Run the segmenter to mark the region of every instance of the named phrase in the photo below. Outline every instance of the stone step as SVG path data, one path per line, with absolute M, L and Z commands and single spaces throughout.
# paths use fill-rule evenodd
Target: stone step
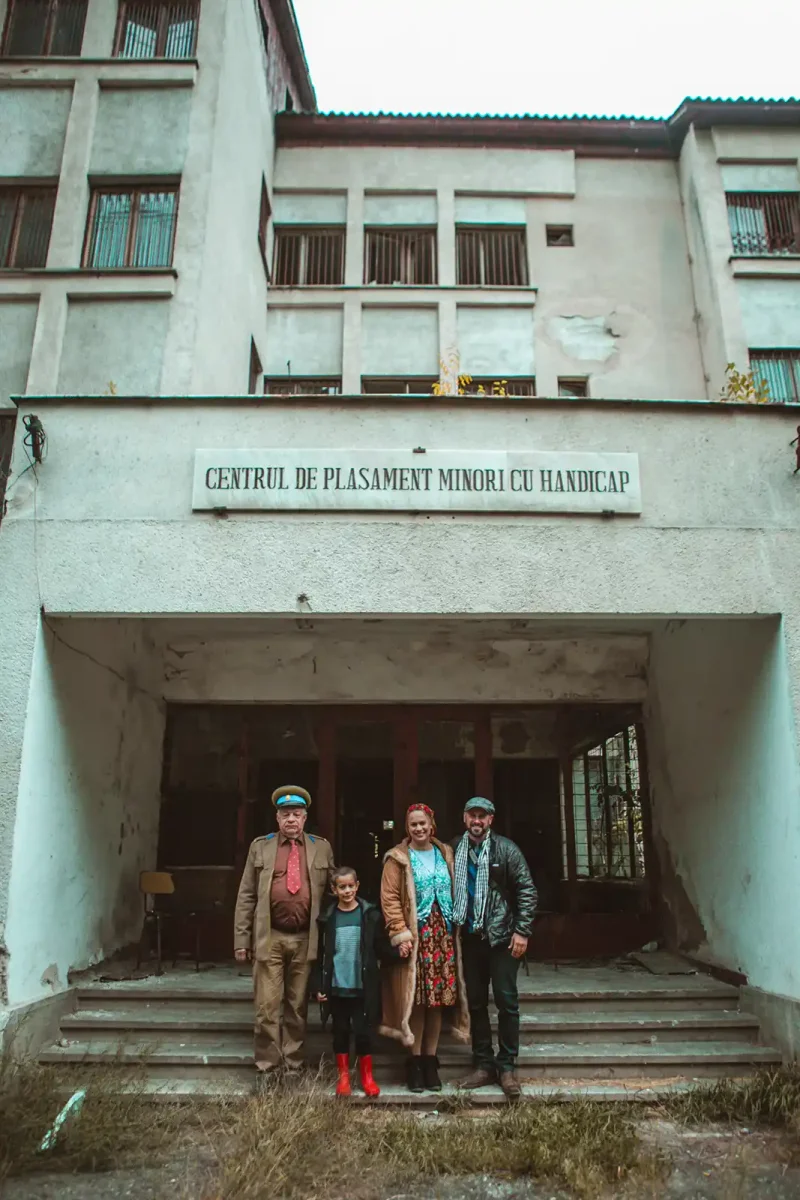
M 755 1017 L 732 1010 L 673 1011 L 666 1013 L 637 1012 L 624 1013 L 522 1013 L 520 1034 L 522 1043 L 548 1041 L 589 1043 L 704 1040 L 758 1042 L 759 1024 Z M 81 1009 L 62 1018 L 61 1029 L 65 1037 L 106 1037 L 113 1033 L 121 1039 L 142 1041 L 142 1035 L 155 1042 L 174 1037 L 177 1029 L 184 1039 L 197 1045 L 215 1042 L 221 1033 L 250 1035 L 252 1030 L 252 1010 L 243 1013 L 236 1007 L 221 1005 L 191 1008 L 176 1002 L 122 1009 Z M 309 1016 L 308 1045 L 312 1051 L 325 1050 L 330 1028 L 323 1034 L 316 1006 L 312 1006 Z
M 548 989 L 533 991 L 520 984 L 520 1010 L 524 1013 L 606 1012 L 716 1010 L 734 1011 L 738 1008 L 739 994 L 736 988 L 704 978 L 702 984 L 643 988 L 609 988 L 583 991 Z M 252 1011 L 252 988 L 248 978 L 238 980 L 236 986 L 174 986 L 166 983 L 163 987 L 148 980 L 127 984 L 97 984 L 78 988 L 76 996 L 77 1007 L 95 1010 L 125 1009 L 179 1003 L 185 1009 L 232 1007 L 248 1016 Z
M 566 1103 L 576 1101 L 658 1103 L 668 1096 L 685 1093 L 703 1085 L 703 1081 L 684 1079 L 672 1080 L 618 1079 L 611 1081 L 598 1080 L 592 1083 L 570 1080 L 552 1083 L 534 1082 L 522 1083 L 522 1100 Z M 217 1100 L 246 1100 L 254 1094 L 254 1079 L 252 1073 L 239 1079 L 222 1080 L 216 1072 L 200 1079 L 180 1078 L 161 1079 L 153 1077 L 129 1085 L 121 1078 L 119 1092 L 135 1090 L 137 1095 L 155 1102 L 177 1102 Z M 452 1106 L 484 1107 L 507 1104 L 506 1098 L 499 1086 L 491 1086 L 466 1094 L 453 1084 L 445 1083 L 441 1092 L 412 1093 L 401 1083 L 381 1083 L 381 1096 L 376 1100 L 369 1100 L 358 1091 L 355 1073 L 353 1079 L 354 1091 L 349 1103 L 356 1106 L 400 1107 L 412 1110 L 445 1111 Z M 326 1093 L 334 1100 L 334 1088 L 331 1084 Z
M 672 1077 L 707 1077 L 736 1074 L 761 1066 L 780 1064 L 781 1054 L 767 1047 L 730 1042 L 690 1042 L 627 1044 L 613 1043 L 586 1045 L 563 1043 L 538 1044 L 523 1046 L 517 1063 L 521 1079 L 548 1076 L 559 1078 Z M 54 1046 L 40 1054 L 40 1062 L 66 1064 L 113 1063 L 120 1068 L 144 1064 L 150 1076 L 197 1078 L 214 1069 L 237 1078 L 252 1072 L 252 1046 L 237 1035 L 201 1047 L 173 1042 L 141 1048 L 114 1040 L 71 1041 L 66 1047 Z M 440 1059 L 443 1078 L 454 1079 L 468 1069 L 470 1059 L 468 1047 L 450 1046 L 441 1048 Z M 402 1078 L 404 1066 L 402 1054 L 381 1054 L 375 1056 L 376 1067 L 387 1080 Z

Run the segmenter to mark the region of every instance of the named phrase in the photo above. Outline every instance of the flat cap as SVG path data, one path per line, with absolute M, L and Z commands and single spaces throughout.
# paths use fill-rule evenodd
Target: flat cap
M 273 806 L 277 809 L 291 806 L 308 808 L 311 804 L 311 797 L 308 791 L 296 785 L 288 785 L 275 789 L 271 796 Z
M 475 796 L 468 800 L 464 807 L 464 812 L 476 809 L 481 809 L 490 814 L 495 814 L 495 807 L 492 801 L 488 799 L 479 796 Z

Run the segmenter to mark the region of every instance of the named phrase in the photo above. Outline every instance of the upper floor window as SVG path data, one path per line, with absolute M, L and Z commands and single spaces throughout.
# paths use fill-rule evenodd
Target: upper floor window
M 199 0 L 120 0 L 114 53 L 118 57 L 144 59 L 183 59 L 193 57 L 195 52 L 198 20 Z
M 87 0 L 10 0 L 1 49 L 2 55 L 20 57 L 61 56 L 80 56 L 87 8 Z
M 457 231 L 456 256 L 457 260 L 457 284 L 467 286 L 523 287 L 528 285 L 528 275 L 525 226 L 478 226 L 474 227 L 458 226 Z
M 467 395 L 483 395 L 501 397 L 536 397 L 535 379 L 530 377 L 524 378 L 520 377 L 514 378 L 470 377 L 469 381 L 464 384 L 463 392 Z
M 800 403 L 800 349 L 792 350 L 750 350 L 751 372 L 755 380 L 766 384 L 771 403 Z
M 362 394 L 375 394 L 398 395 L 404 394 L 415 395 L 431 395 L 434 385 L 439 381 L 431 377 L 408 377 L 404 378 L 388 377 L 363 377 L 362 382 Z
M 0 521 L 4 515 L 5 503 L 5 490 L 10 470 L 16 413 L 0 412 Z
M 273 283 L 277 285 L 294 286 L 342 285 L 344 277 L 344 262 L 345 228 L 335 228 L 287 226 L 283 227 L 275 226 L 273 261 Z
M 0 186 L 0 268 L 26 269 L 44 267 L 47 259 L 56 195 L 56 187 Z
M 574 246 L 573 225 L 546 225 L 546 245 L 549 247 L 570 247 Z
M 172 261 L 178 202 L 177 186 L 158 187 L 151 185 L 143 188 L 121 187 L 95 188 L 92 193 L 83 266 L 102 269 L 127 267 L 148 268 L 171 266 Z
M 726 195 L 730 228 L 734 254 L 743 255 L 776 255 L 800 253 L 800 192 L 774 192 L 756 193 L 734 192 Z
M 437 280 L 436 263 L 436 228 L 395 228 L 378 227 L 365 229 L 364 284 L 390 285 L 395 284 L 412 285 L 435 284 Z
M 286 376 L 266 379 L 264 383 L 264 393 L 270 395 L 337 395 L 341 393 L 341 378 L 303 378 Z
M 558 390 L 558 396 L 566 398 L 587 398 L 589 394 L 588 377 L 559 377 L 557 382 Z
M 269 221 L 271 214 L 271 209 L 266 182 L 262 175 L 258 230 L 258 243 L 266 266 L 267 237 Z

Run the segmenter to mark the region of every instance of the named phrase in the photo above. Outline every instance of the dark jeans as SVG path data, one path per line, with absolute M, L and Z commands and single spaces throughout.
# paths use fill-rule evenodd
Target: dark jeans
M 329 1007 L 332 1020 L 333 1046 L 334 1054 L 349 1054 L 351 1029 L 353 1034 L 356 1054 L 361 1057 L 371 1055 L 371 1034 L 365 1010 L 363 994 L 352 996 L 339 996 L 332 994 L 329 1000 Z
M 488 940 L 477 935 L 464 933 L 461 941 L 468 1005 L 471 1023 L 473 1062 L 476 1068 L 507 1070 L 513 1068 L 519 1052 L 519 1009 L 517 979 L 520 960 L 513 957 L 506 944 L 491 948 Z M 498 1010 L 498 1055 L 494 1057 L 491 1027 L 488 1008 L 490 982 L 495 1003 Z

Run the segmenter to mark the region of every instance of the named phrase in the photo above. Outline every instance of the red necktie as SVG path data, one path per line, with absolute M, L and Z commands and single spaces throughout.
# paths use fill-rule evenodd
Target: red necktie
M 299 846 L 297 840 L 292 840 L 288 858 L 287 871 L 287 890 L 292 895 L 296 894 L 300 889 L 301 885 Z

